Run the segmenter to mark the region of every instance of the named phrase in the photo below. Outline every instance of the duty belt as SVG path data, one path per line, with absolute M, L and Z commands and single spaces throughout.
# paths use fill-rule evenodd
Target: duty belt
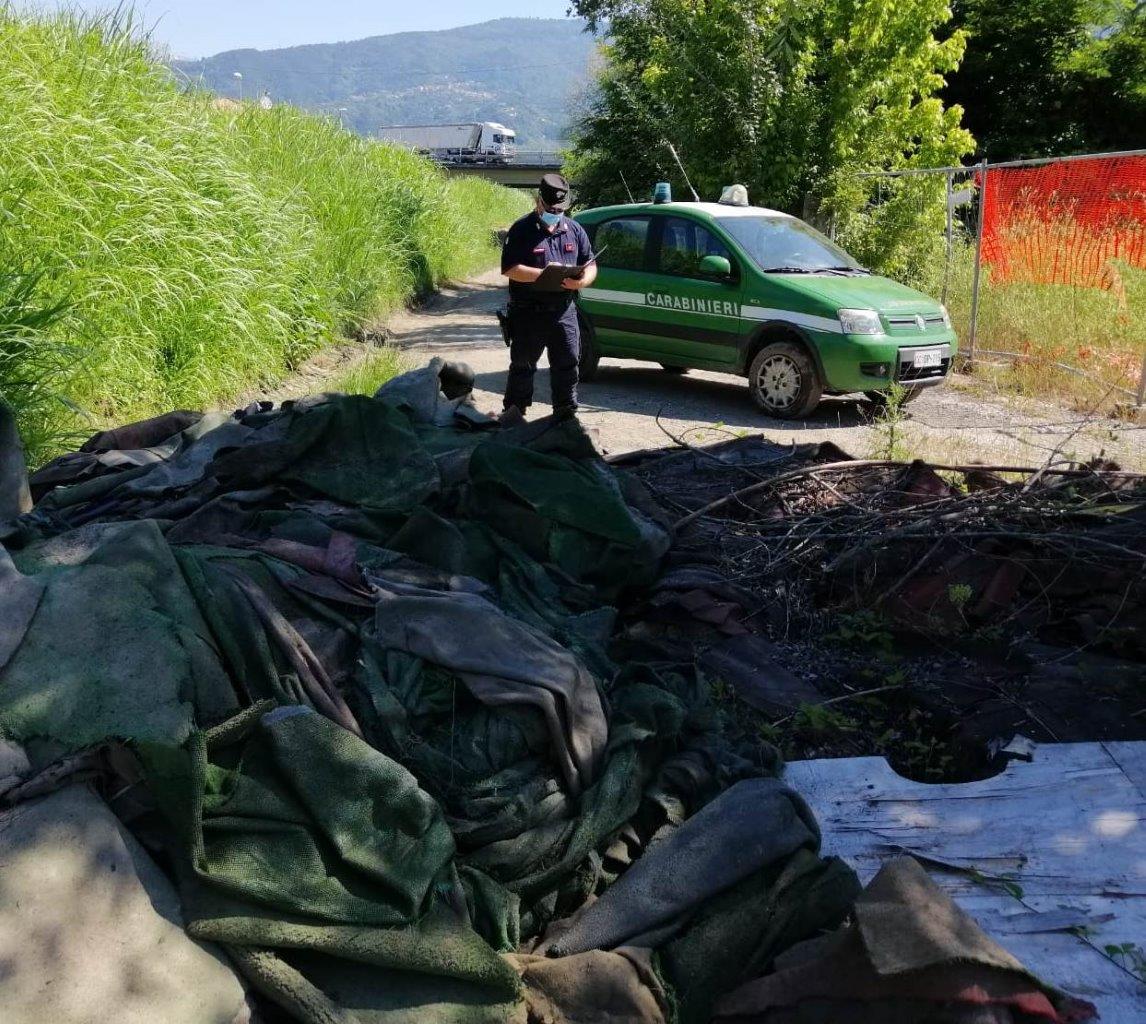
M 572 297 L 559 302 L 541 302 L 534 300 L 526 300 L 512 299 L 509 304 L 510 311 L 541 312 L 564 312 L 572 303 Z

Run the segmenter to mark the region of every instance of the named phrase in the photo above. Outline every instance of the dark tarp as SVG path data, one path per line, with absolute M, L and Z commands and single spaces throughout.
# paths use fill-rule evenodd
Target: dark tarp
M 557 959 L 533 954 L 521 954 L 508 957 L 520 972 L 524 983 L 528 1021 L 552 1024 L 664 1024 L 673 1019 L 672 1001 L 656 971 L 652 951 L 625 947 L 614 951 L 595 950 Z
M 994 942 L 928 876 L 916 860 L 903 856 L 887 863 L 855 902 L 854 923 L 844 930 L 793 947 L 778 961 L 776 973 L 753 980 L 718 1001 L 717 1019 L 812 1024 L 844 1020 L 862 1024 L 881 1024 L 885 1021 L 948 1021 L 952 1024 L 975 1024 L 982 1020 L 1062 1024 L 1095 1018 L 1094 1007 L 1056 992 L 1029 974 L 1018 960 Z
M 439 808 L 404 768 L 306 707 L 257 708 L 214 730 L 196 734 L 184 749 L 146 745 L 140 751 L 154 793 L 179 828 L 181 889 L 189 934 L 239 948 L 239 964 L 251 950 L 260 954 L 258 982 L 265 990 L 295 992 L 304 978 L 362 1021 L 453 1020 L 459 1011 L 433 1009 L 443 991 L 452 993 L 451 1003 L 467 1006 L 465 1020 L 506 1020 L 512 1014 L 519 988 L 516 973 L 470 926 L 467 894 L 454 866 L 454 840 Z M 356 1006 L 354 994 L 375 991 L 372 1007 Z M 370 984 L 386 969 L 386 984 Z
M 182 742 L 197 721 L 216 721 L 239 708 L 232 686 L 216 655 L 210 632 L 156 523 L 93 524 L 15 553 L 15 565 L 25 574 L 0 592 L 0 613 L 6 634 L 31 611 L 18 645 L 0 665 L 0 722 L 6 735 L 19 739 L 47 736 L 72 750 L 113 736 Z
M 46 586 L 43 580 L 26 577 L 19 573 L 7 552 L 0 546 L 0 670 L 4 669 L 13 655 L 23 643 L 28 628 L 38 608 Z
M 605 465 L 576 421 L 487 430 L 465 401 L 429 399 L 428 382 L 414 375 L 375 398 L 331 395 L 199 418 L 180 414 L 102 436 L 37 473 L 40 503 L 17 521 L 9 562 L 0 558 L 7 663 L 0 662 L 0 732 L 17 738 L 46 737 L 68 750 L 114 736 L 138 742 L 158 807 L 176 828 L 149 826 L 178 863 L 192 933 L 225 944 L 249 981 L 302 1021 L 498 1020 L 523 1012 L 518 971 L 535 1006 L 554 1005 L 578 969 L 620 988 L 624 1013 L 658 1015 L 678 996 L 649 984 L 657 969 L 682 994 L 686 1018 L 700 1020 L 713 995 L 745 979 L 731 969 L 698 967 L 715 935 L 743 963 L 764 964 L 782 944 L 838 922 L 853 879 L 815 855 L 815 828 L 783 788 L 761 780 L 779 767 L 773 748 L 732 728 L 691 660 L 674 661 L 652 646 L 618 664 L 611 639 L 618 616 L 657 580 L 670 542 L 662 513 L 641 486 Z M 657 955 L 584 948 L 559 967 L 501 959 L 630 875 L 651 841 L 652 851 L 686 848 L 674 867 L 696 891 L 636 933 Z M 681 825 L 731 786 L 723 844 L 735 870 L 718 870 L 719 850 L 691 846 Z M 787 842 L 736 847 L 748 814 L 741 793 L 759 796 L 756 812 Z M 595 1012 L 591 1001 L 566 1007 L 566 1020 Z M 457 426 L 440 425 L 446 407 L 462 416 Z
M 672 982 L 678 1004 L 678 1019 L 686 1024 L 707 1022 L 713 999 L 763 970 L 778 952 L 837 923 L 846 914 L 860 888 L 854 873 L 840 861 L 818 858 L 819 830 L 802 798 L 773 778 L 739 781 L 672 832 L 654 842 L 645 853 L 611 888 L 569 922 L 562 922 L 546 951 L 561 957 L 593 950 L 630 946 L 659 948 L 665 976 Z

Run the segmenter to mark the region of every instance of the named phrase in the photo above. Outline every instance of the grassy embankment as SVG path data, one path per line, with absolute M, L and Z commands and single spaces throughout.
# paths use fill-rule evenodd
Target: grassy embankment
M 182 91 L 127 23 L 65 15 L 34 18 L 18 14 L 0 0 L 0 396 L 14 406 L 33 462 L 103 425 L 171 408 L 212 406 L 254 386 L 273 385 L 315 349 L 396 309 L 445 279 L 461 277 L 494 262 L 493 230 L 519 214 L 523 196 L 478 180 L 449 181 L 426 160 L 343 132 L 336 124 L 292 109 L 217 108 L 211 97 Z

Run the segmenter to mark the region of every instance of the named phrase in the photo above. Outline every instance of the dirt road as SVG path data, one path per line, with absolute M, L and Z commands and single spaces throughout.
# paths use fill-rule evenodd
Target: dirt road
M 887 447 L 887 432 L 871 426 L 872 408 L 862 400 L 830 398 L 806 421 L 788 422 L 764 417 L 753 407 L 742 378 L 696 370 L 682 377 L 669 375 L 654 364 L 605 359 L 594 382 L 581 385 L 582 422 L 598 431 L 602 447 L 611 454 L 670 443 L 665 431 L 694 443 L 705 443 L 748 432 L 761 433 L 776 441 L 831 441 L 858 458 Z M 1059 446 L 1063 456 L 1084 459 L 1102 453 L 1129 468 L 1146 468 L 1146 428 L 1102 419 L 1088 423 L 1086 416 L 1045 403 L 983 394 L 982 384 L 961 376 L 948 385 L 926 393 L 911 405 L 901 444 L 910 455 L 945 462 L 983 460 L 1038 466 Z M 503 278 L 493 272 L 439 294 L 426 307 L 397 317 L 388 324 L 391 342 L 404 350 L 408 362 L 417 366 L 433 355 L 468 362 L 476 372 L 476 402 L 483 411 L 499 411 L 508 358 L 492 311 L 505 300 Z M 549 397 L 547 371 L 540 370 L 533 417 L 546 415 Z

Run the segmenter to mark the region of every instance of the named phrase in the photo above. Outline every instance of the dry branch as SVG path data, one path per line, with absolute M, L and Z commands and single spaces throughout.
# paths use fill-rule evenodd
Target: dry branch
M 677 530 L 730 504 L 763 493 L 777 485 L 824 472 L 848 472 L 876 468 L 896 468 L 907 471 L 913 464 L 894 460 L 849 460 L 840 462 L 813 464 L 768 478 L 730 493 L 690 513 L 675 524 Z M 968 474 L 974 472 L 1009 473 L 1020 475 L 1042 474 L 1048 476 L 1088 478 L 1111 478 L 1129 480 L 1146 480 L 1146 473 L 1085 468 L 1056 468 L 982 465 L 958 465 L 919 463 L 922 467 L 937 471 Z

